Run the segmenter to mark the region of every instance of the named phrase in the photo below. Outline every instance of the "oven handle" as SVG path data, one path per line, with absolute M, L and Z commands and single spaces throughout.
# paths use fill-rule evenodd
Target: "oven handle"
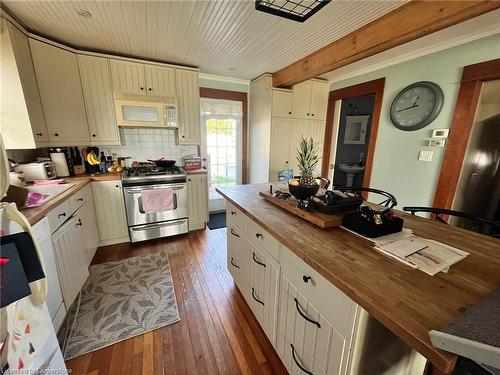
M 158 223 L 140 226 L 141 227 L 131 227 L 129 228 L 133 231 L 140 231 L 144 230 L 160 228 L 164 227 L 177 225 L 182 224 L 186 222 L 185 218 L 184 220 L 178 220 L 173 222 L 169 222 L 158 224 Z
M 184 184 L 179 184 L 175 185 L 156 185 L 146 186 L 139 188 L 124 188 L 124 191 L 130 194 L 136 194 L 140 193 L 144 190 L 149 190 L 160 189 L 169 188 L 173 190 L 181 190 L 185 188 L 187 186 Z

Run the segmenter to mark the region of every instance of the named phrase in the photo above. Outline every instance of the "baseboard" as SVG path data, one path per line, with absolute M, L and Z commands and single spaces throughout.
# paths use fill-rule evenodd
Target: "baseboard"
M 205 229 L 205 227 L 206 223 L 202 222 L 203 223 L 189 223 L 189 230 L 190 232 L 196 230 Z
M 104 246 L 116 244 L 121 243 L 130 242 L 130 240 L 129 236 L 125 236 L 127 237 L 121 237 L 105 240 L 101 240 L 99 246 L 99 247 Z

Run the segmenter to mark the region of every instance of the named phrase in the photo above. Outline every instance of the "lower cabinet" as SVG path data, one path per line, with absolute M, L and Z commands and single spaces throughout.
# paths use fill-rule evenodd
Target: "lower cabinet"
M 126 218 L 122 187 L 120 180 L 112 181 L 94 181 L 92 185 L 93 191 L 100 237 L 100 245 L 107 245 L 127 241 L 128 235 L 128 228 Z
M 97 220 L 92 188 L 91 186 L 87 186 L 82 192 L 83 197 L 85 204 L 78 210 L 82 223 L 82 234 L 83 236 L 82 241 L 83 253 L 86 266 L 89 266 L 99 245 L 99 230 L 97 224 Z
M 203 229 L 208 221 L 208 188 L 207 173 L 201 174 L 192 174 L 187 176 L 187 188 L 188 222 L 190 232 L 191 230 Z
M 52 239 L 59 276 L 60 283 L 65 306 L 69 309 L 72 304 L 78 295 L 89 274 L 87 262 L 86 262 L 82 244 L 84 234 L 82 233 L 83 223 L 78 211 L 52 235 Z

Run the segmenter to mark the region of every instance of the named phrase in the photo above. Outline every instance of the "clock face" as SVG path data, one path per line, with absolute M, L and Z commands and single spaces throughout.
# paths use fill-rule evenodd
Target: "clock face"
M 409 131 L 423 128 L 432 122 L 437 116 L 442 108 L 443 100 L 443 93 L 439 86 L 431 82 L 417 82 L 407 87 L 400 92 L 394 100 L 391 106 L 391 119 L 395 126 L 400 129 Z

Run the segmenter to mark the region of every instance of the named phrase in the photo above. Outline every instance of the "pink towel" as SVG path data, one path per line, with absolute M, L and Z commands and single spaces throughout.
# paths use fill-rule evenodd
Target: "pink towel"
M 167 188 L 161 189 L 155 189 L 145 190 L 141 191 L 142 206 L 144 213 L 153 213 L 165 211 L 174 209 L 173 189 Z

